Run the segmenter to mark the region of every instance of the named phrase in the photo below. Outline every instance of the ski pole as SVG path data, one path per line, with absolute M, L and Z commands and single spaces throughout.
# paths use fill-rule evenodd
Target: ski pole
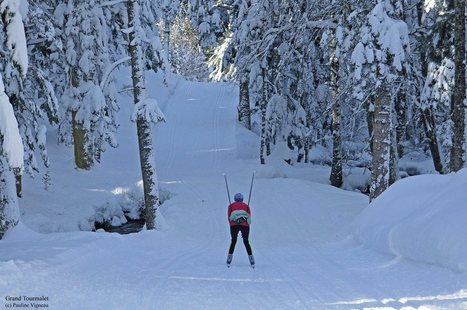
M 226 187 L 227 192 L 229 203 L 230 204 L 231 204 L 231 200 L 228 186 L 227 177 L 225 173 L 223 174 L 224 176 Z
M 253 171 L 251 182 L 249 195 L 248 200 L 248 205 L 250 205 L 251 194 L 252 194 L 253 183 L 255 175 L 255 171 Z

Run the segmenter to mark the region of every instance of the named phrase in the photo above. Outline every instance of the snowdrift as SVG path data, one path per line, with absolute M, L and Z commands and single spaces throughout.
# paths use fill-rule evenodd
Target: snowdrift
M 360 242 L 373 249 L 418 261 L 443 266 L 458 271 L 467 272 L 467 167 L 455 174 L 444 175 L 425 175 L 406 178 L 397 182 L 375 200 L 359 215 L 354 223 L 353 230 L 354 237 Z

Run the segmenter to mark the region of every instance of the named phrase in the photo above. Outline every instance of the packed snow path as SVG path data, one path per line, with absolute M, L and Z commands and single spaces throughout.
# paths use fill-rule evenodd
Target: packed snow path
M 167 103 L 161 102 L 168 121 L 157 128 L 155 136 L 158 171 L 162 187 L 173 193 L 161 208 L 160 230 L 129 235 L 83 232 L 38 234 L 21 225 L 0 244 L 0 296 L 48 296 L 49 309 L 344 309 L 421 307 L 427 305 L 433 308 L 467 308 L 467 276 L 445 269 L 378 254 L 355 243 L 349 235 L 352 221 L 367 204 L 367 197 L 309 181 L 291 178 L 270 178 L 275 168 L 262 168 L 257 165 L 255 137 L 236 124 L 237 89 L 230 85 L 181 82 Z M 232 197 L 238 190 L 247 196 L 251 174 L 254 169 L 258 170 L 251 202 L 252 214 L 251 241 L 257 264 L 256 269 L 250 269 L 241 239 L 237 244 L 231 269 L 225 266 L 229 237 L 226 212 L 227 202 L 223 173 L 227 174 Z M 115 158 L 126 158 L 128 162 L 138 161 L 129 141 L 119 149 L 109 151 L 98 170 L 108 175 L 106 186 L 110 192 L 113 186 L 126 186 L 138 175 L 132 169 L 138 166 Z M 122 137 L 131 141 L 134 127 L 122 125 Z M 87 186 L 75 185 L 76 196 L 85 195 Z M 54 201 L 36 201 L 28 206 L 54 204 Z

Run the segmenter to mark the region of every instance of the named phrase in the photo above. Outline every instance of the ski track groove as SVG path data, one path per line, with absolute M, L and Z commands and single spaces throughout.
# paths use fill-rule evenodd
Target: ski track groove
M 216 96 L 215 104 L 212 108 L 213 114 L 213 128 L 215 133 L 214 136 L 215 139 L 214 144 L 215 142 L 214 149 L 214 165 L 218 170 L 220 167 L 220 156 L 219 152 L 220 152 L 220 140 L 219 119 L 219 110 L 218 108 L 221 95 L 219 91 Z
M 287 283 L 287 287 L 291 290 L 294 296 L 296 296 L 297 300 L 300 305 L 301 309 L 307 309 L 307 303 L 301 293 L 297 290 L 296 285 L 294 281 L 288 281 Z M 290 278 L 284 268 L 280 266 L 280 263 L 277 263 L 267 255 L 264 255 L 269 263 L 273 268 L 272 268 L 276 273 L 276 275 L 278 271 L 280 275 L 280 278 L 286 279 Z M 281 296 L 283 293 L 284 295 L 282 287 L 280 290 Z M 286 296 L 290 296 L 290 294 L 285 293 Z M 303 289 L 303 285 L 301 288 Z M 312 296 L 314 295 L 309 295 Z
M 378 267 L 388 262 L 363 250 L 356 244 L 343 242 L 336 235 L 330 238 L 324 235 L 326 226 L 319 223 L 327 213 L 320 213 L 327 199 L 309 202 L 311 210 L 295 209 L 291 206 L 273 206 L 273 212 L 252 208 L 253 218 L 258 214 L 258 222 L 254 221 L 251 237 L 253 252 L 257 260 L 255 270 L 246 263 L 246 252 L 240 236 L 236 246 L 234 259 L 229 269 L 225 264 L 230 237 L 226 215 L 226 197 L 220 200 L 218 181 L 224 186 L 221 174 L 226 169 L 245 169 L 236 162 L 229 148 L 236 143 L 236 118 L 232 91 L 220 87 L 206 92 L 195 83 L 184 83 L 186 90 L 174 93 L 164 110 L 168 118 L 167 123 L 154 131 L 163 146 L 162 168 L 165 179 L 178 182 L 167 186 L 174 189 L 176 202 L 168 214 L 175 223 L 163 236 L 162 247 L 140 242 L 134 247 L 123 244 L 125 239 L 110 253 L 98 248 L 93 254 L 71 253 L 66 252 L 38 267 L 34 262 L 17 262 L 6 271 L 19 274 L 0 280 L 0 287 L 16 285 L 16 289 L 32 289 L 45 282 L 42 278 L 48 278 L 71 290 L 59 298 L 65 300 L 78 291 L 85 280 L 84 292 L 95 294 L 96 299 L 105 300 L 105 290 L 115 289 L 132 295 L 138 305 L 123 304 L 122 309 L 130 306 L 134 309 L 179 309 L 180 304 L 191 309 L 344 309 L 388 306 L 382 301 L 392 298 L 396 300 L 387 305 L 408 306 L 423 305 L 424 301 L 410 300 L 404 304 L 398 302 L 405 296 L 415 296 L 424 290 L 400 288 L 391 276 L 393 271 L 402 276 L 405 268 L 397 268 L 380 271 Z M 258 200 L 280 201 L 285 192 L 278 190 L 258 194 Z M 83 269 L 92 264 L 103 269 L 100 280 L 90 277 Z M 239 176 L 232 178 L 231 190 L 240 185 Z M 414 271 L 408 279 L 413 287 L 418 274 Z M 134 250 L 132 261 L 126 261 L 127 250 Z M 123 269 L 131 270 L 125 280 L 119 271 Z M 236 296 L 245 296 L 237 303 L 227 303 Z M 78 249 L 90 250 L 100 246 L 91 244 Z M 463 305 L 454 299 L 443 302 L 459 305 Z M 427 270 L 422 270 L 422 280 L 431 279 L 426 276 Z M 272 185 L 278 183 L 262 180 L 263 184 Z M 437 294 L 436 290 L 425 294 Z M 256 249 L 255 243 L 262 245 Z
M 162 300 L 166 300 L 170 301 L 170 296 L 167 296 L 167 293 L 173 293 L 167 290 L 168 285 L 169 287 L 169 282 L 178 282 L 174 285 L 179 286 L 183 286 L 183 283 L 178 283 L 182 281 L 170 277 L 178 276 L 181 270 L 185 270 L 182 267 L 190 266 L 193 262 L 193 258 L 199 257 L 205 247 L 198 242 L 194 246 L 183 251 L 178 252 L 174 257 L 168 258 L 168 262 L 165 264 L 163 269 L 157 269 L 157 275 L 151 275 L 152 280 L 157 283 L 157 288 L 152 289 L 153 295 L 148 297 L 150 301 L 157 299 Z

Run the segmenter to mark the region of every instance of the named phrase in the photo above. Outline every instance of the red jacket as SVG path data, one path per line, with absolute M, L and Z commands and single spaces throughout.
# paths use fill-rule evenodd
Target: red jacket
M 230 217 L 233 211 L 241 210 L 247 212 L 250 217 L 251 217 L 251 214 L 250 207 L 246 204 L 242 202 L 235 202 L 231 204 L 230 204 L 228 208 L 228 219 L 230 226 L 240 225 L 244 226 L 249 227 L 249 223 L 246 221 L 239 223 L 230 220 Z

